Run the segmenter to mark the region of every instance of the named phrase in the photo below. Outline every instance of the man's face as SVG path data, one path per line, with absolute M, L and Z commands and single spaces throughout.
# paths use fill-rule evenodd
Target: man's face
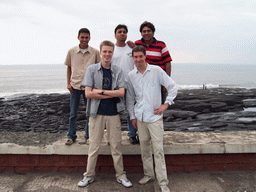
M 153 39 L 154 35 L 154 33 L 149 27 L 145 26 L 142 30 L 141 34 L 143 39 L 146 41 L 149 41 Z
M 80 33 L 79 37 L 78 35 L 78 41 L 79 39 L 80 43 L 79 45 L 81 49 L 86 49 L 88 46 L 89 40 L 90 42 L 90 37 L 89 33 Z
M 145 58 L 146 60 L 146 56 L 142 53 L 144 52 L 139 51 L 141 52 L 134 52 L 133 54 L 133 58 L 135 62 L 137 68 L 139 68 L 143 66 L 144 65 L 146 65 Z
M 115 36 L 116 40 L 118 41 L 125 42 L 127 38 L 127 31 L 123 28 L 121 28 L 117 30 Z
M 110 46 L 103 45 L 101 49 L 100 54 L 102 58 L 102 62 L 110 62 L 113 55 L 114 47 Z

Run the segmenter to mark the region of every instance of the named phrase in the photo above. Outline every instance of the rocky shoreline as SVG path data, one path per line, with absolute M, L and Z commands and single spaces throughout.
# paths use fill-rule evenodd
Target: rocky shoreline
M 216 132 L 227 131 L 241 131 L 256 130 L 256 89 L 228 88 L 215 88 L 211 89 L 179 90 L 177 98 L 175 100 L 175 104 L 170 107 L 164 114 L 164 129 L 168 131 L 205 132 L 210 131 Z M 0 97 L 0 128 L 1 136 L 0 143 L 8 142 L 26 145 L 43 145 L 52 142 L 66 134 L 68 128 L 69 108 L 69 94 L 31 94 L 6 100 Z M 82 103 L 79 108 L 77 126 L 77 130 L 83 130 L 86 122 L 85 112 L 85 108 Z M 127 125 L 126 114 L 121 115 L 122 125 L 122 130 L 128 130 Z

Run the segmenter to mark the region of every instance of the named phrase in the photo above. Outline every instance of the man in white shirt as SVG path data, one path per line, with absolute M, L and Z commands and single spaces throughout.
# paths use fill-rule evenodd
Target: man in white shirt
M 129 72 L 134 69 L 135 65 L 135 63 L 132 57 L 132 48 L 126 43 L 128 30 L 127 26 L 123 24 L 118 24 L 114 31 L 115 33 L 116 42 L 114 50 L 114 54 L 112 58 L 111 63 L 118 66 L 122 69 L 124 76 L 125 81 L 127 81 L 128 75 Z M 128 131 L 128 135 L 130 139 L 131 144 L 135 144 L 139 143 L 137 136 L 137 129 L 134 128 L 131 122 L 129 114 L 127 116 Z
M 164 132 L 163 125 L 163 112 L 172 104 L 177 94 L 177 87 L 174 81 L 166 74 L 164 70 L 157 66 L 150 65 L 146 63 L 146 49 L 142 46 L 136 46 L 131 53 L 136 64 L 136 68 L 128 74 L 127 106 L 133 126 L 138 129 L 138 133 L 140 138 L 141 154 L 143 163 L 144 177 L 138 182 L 141 184 L 145 184 L 155 179 L 153 167 L 153 161 L 151 149 L 151 142 L 153 147 L 154 152 L 155 168 L 156 176 L 162 191 L 165 192 L 169 192 L 167 174 L 165 161 L 163 147 L 163 136 Z M 161 86 L 164 86 L 167 90 L 168 94 L 165 103 L 161 105 Z

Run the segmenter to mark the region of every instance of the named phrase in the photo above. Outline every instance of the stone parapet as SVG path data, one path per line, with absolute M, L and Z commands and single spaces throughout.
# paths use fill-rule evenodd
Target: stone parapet
M 211 132 L 181 132 L 165 131 L 164 138 L 164 151 L 166 155 L 189 154 L 215 154 L 238 153 L 256 153 L 256 131 L 245 131 L 223 132 L 219 133 Z M 87 155 L 89 145 L 85 144 L 80 144 L 83 140 L 83 132 L 79 131 L 77 134 L 78 138 L 74 144 L 70 146 L 65 145 L 66 138 L 63 138 L 50 145 L 42 146 L 23 146 L 11 143 L 6 143 L 0 144 L 0 154 L 20 154 L 43 155 Z M 122 151 L 124 155 L 140 155 L 140 145 L 131 145 L 126 131 L 123 131 L 122 136 Z M 100 152 L 101 155 L 110 155 L 110 147 L 104 136 Z
M 185 172 L 224 171 L 256 170 L 256 131 L 242 131 L 240 132 L 228 132 L 216 133 L 210 132 L 206 133 L 174 132 L 165 132 L 164 139 L 164 147 L 166 163 L 168 173 Z M 22 146 L 10 143 L 6 143 L 0 144 L 0 172 L 17 172 L 21 173 L 28 172 L 85 172 L 87 161 L 88 144 L 80 144 L 83 140 L 83 132 L 78 132 L 78 140 L 71 146 L 65 146 L 66 137 L 61 139 L 51 145 L 43 146 Z M 127 135 L 127 132 L 123 132 L 122 148 L 123 154 L 123 158 L 125 169 L 128 173 L 143 173 L 142 163 L 140 155 L 140 145 L 130 145 Z M 111 173 L 115 172 L 108 142 L 104 138 L 97 163 L 96 172 Z

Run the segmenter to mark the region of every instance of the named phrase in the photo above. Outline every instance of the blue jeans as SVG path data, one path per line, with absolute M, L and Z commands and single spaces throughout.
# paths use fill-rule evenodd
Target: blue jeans
M 84 101 L 86 107 L 87 100 L 85 96 L 85 94 L 84 90 L 78 90 L 73 88 L 74 93 L 72 94 L 70 94 L 70 109 L 69 126 L 68 133 L 67 135 L 68 139 L 76 140 L 77 136 L 76 133 L 76 129 L 77 113 L 80 101 L 80 98 L 82 94 Z M 89 117 L 87 117 L 87 119 L 85 129 L 85 136 L 84 136 L 87 140 L 89 137 L 89 132 L 88 127 L 89 121 Z
M 133 127 L 135 126 L 132 125 L 131 119 L 130 121 L 130 117 L 128 114 L 127 117 L 128 131 L 129 129 L 128 134 L 128 136 L 131 137 L 135 137 L 137 134 L 137 129 Z

